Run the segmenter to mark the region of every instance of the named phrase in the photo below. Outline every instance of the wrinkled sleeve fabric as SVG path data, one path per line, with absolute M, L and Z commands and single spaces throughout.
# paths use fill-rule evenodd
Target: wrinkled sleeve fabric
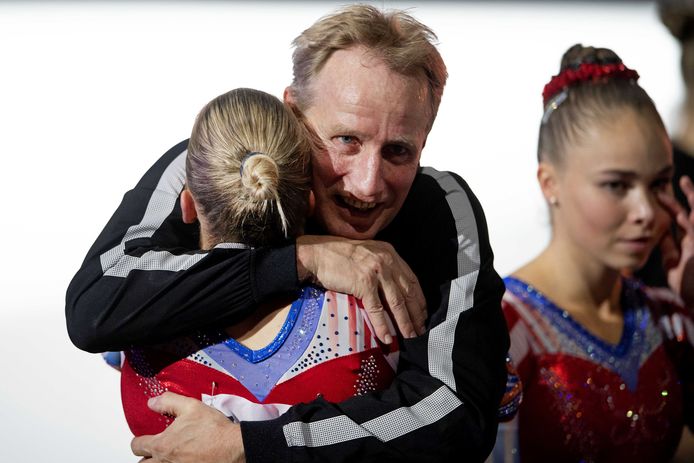
M 182 222 L 179 197 L 185 183 L 186 140 L 172 148 L 153 165 L 133 189 L 126 193 L 121 203 L 91 248 L 68 288 L 66 295 L 66 319 L 69 336 L 78 348 L 91 352 L 122 350 L 134 344 L 144 345 L 171 339 L 186 332 L 209 325 L 229 324 L 247 315 L 257 303 L 279 294 L 291 294 L 298 291 L 294 243 L 274 249 L 252 249 L 232 243 L 223 243 L 208 251 L 200 251 L 198 225 L 187 225 Z
M 351 398 L 339 404 L 328 403 L 320 398 L 310 403 L 297 405 L 275 420 L 240 423 L 248 462 L 290 461 L 294 462 L 315 461 L 347 462 L 356 461 L 484 461 L 493 446 L 497 429 L 496 413 L 506 385 L 506 353 L 509 347 L 508 333 L 501 309 L 504 284 L 493 267 L 493 258 L 482 208 L 466 183 L 454 174 L 423 168 L 417 177 L 403 208 L 390 226 L 376 238 L 390 242 L 417 274 L 427 299 L 429 314 L 428 331 L 418 338 L 401 341 L 401 356 L 396 378 L 387 390 Z
M 657 325 L 660 329 L 665 348 L 678 373 L 683 395 L 684 423 L 690 430 L 694 432 L 694 309 L 686 307 L 681 298 L 668 288 L 648 287 L 643 287 L 649 304 L 655 315 Z

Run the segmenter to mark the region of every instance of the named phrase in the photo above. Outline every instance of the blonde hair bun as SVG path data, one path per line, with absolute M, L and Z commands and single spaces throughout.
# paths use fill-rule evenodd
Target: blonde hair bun
M 261 201 L 274 200 L 278 200 L 279 172 L 277 164 L 273 158 L 263 153 L 253 152 L 243 158 L 240 168 L 241 177 L 241 181 L 245 191 L 252 200 Z
M 214 245 L 223 242 L 240 242 L 253 246 L 273 245 L 298 235 L 302 230 L 308 208 L 308 197 L 310 189 L 310 159 L 312 146 L 301 121 L 275 96 L 255 89 L 239 88 L 221 95 L 209 102 L 199 113 L 191 134 L 186 163 L 186 180 L 188 188 L 199 207 L 198 215 L 205 219 L 207 243 Z

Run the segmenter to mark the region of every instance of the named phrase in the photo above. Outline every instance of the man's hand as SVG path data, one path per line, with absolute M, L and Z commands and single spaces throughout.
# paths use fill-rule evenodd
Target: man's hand
M 680 179 L 680 186 L 687 199 L 691 212 L 688 214 L 675 198 L 670 195 L 662 194 L 658 197 L 661 203 L 674 219 L 681 233 L 681 239 L 677 243 L 672 235 L 668 233 L 661 243 L 661 250 L 667 275 L 668 283 L 672 290 L 678 293 L 688 307 L 694 307 L 694 185 L 688 177 L 684 176 Z
M 349 294 L 361 299 L 377 337 L 383 342 L 389 344 L 392 340 L 386 317 L 386 310 L 392 314 L 399 330 L 406 339 L 425 332 L 425 322 L 427 317 L 425 300 L 417 278 L 410 268 L 388 243 L 377 241 L 358 241 L 338 237 L 305 235 L 296 240 L 298 277 L 303 281 L 311 281 L 331 290 Z
M 143 457 L 141 462 L 154 463 L 238 463 L 245 462 L 245 456 L 241 434 L 240 426 L 232 422 L 220 412 L 197 400 L 169 392 L 151 399 L 148 403 L 149 408 L 156 412 L 174 416 L 175 420 L 168 428 L 158 435 L 135 437 L 131 443 L 132 452 L 137 456 Z

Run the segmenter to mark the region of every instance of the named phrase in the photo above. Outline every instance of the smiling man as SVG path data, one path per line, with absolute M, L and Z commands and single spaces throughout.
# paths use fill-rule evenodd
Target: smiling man
M 300 108 L 325 146 L 325 151 L 317 153 L 313 159 L 313 188 L 317 210 L 316 219 L 328 234 L 356 239 L 370 239 L 389 224 L 401 208 L 416 175 L 432 115 L 423 100 L 427 98 L 424 75 L 409 76 L 396 74 L 379 58 L 372 56 L 366 47 L 357 46 L 349 49 L 336 51 L 320 70 L 311 84 L 311 92 L 318 96 L 305 108 L 296 101 L 295 91 L 291 86 L 285 93 L 285 100 Z
M 309 281 L 362 298 L 380 340 L 390 342 L 383 308 L 392 312 L 402 336 L 400 362 L 395 380 L 387 390 L 358 396 L 337 405 L 318 400 L 294 406 L 275 420 L 232 424 L 220 413 L 193 399 L 167 394 L 151 401 L 151 409 L 178 417 L 162 434 L 133 439 L 133 452 L 153 462 L 290 461 L 421 461 L 448 460 L 483 461 L 492 448 L 496 430 L 496 412 L 506 381 L 505 358 L 509 338 L 499 305 L 504 287 L 494 268 L 482 208 L 464 181 L 456 175 L 420 167 L 420 157 L 437 112 L 446 78 L 445 66 L 433 43 L 434 33 L 401 10 L 385 13 L 370 6 L 352 5 L 321 19 L 294 40 L 294 82 L 284 92 L 285 101 L 301 113 L 322 143 L 312 159 L 315 212 L 308 234 L 281 248 L 236 249 L 227 245 L 205 252 L 197 250 L 197 230 L 182 223 L 177 199 L 184 184 L 185 141 L 168 151 L 129 193 L 90 251 L 68 290 L 66 312 L 70 336 L 78 347 L 96 352 L 165 340 L 208 325 L 228 325 L 244 317 L 261 302 L 297 291 L 301 282 Z

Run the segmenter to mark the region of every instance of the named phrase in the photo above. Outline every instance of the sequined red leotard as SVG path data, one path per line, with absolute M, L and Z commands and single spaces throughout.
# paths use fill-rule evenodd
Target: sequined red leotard
M 519 454 L 522 462 L 668 462 L 677 447 L 685 419 L 691 424 L 691 372 L 694 368 L 692 353 L 694 326 L 688 312 L 664 291 L 646 288 L 631 280 L 624 280 L 622 295 L 624 327 L 620 342 L 613 346 L 588 332 L 566 312 L 525 282 L 507 277 L 503 306 L 511 337 L 511 355 L 523 384 L 523 400 L 517 417 Z M 499 453 L 500 439 L 494 453 Z
M 126 351 L 122 372 L 121 386 L 123 406 L 128 424 L 135 435 L 154 434 L 162 431 L 172 420 L 150 411 L 145 404 L 149 398 L 168 391 L 200 399 L 220 410 L 235 421 L 254 421 L 275 418 L 295 403 L 312 401 L 318 396 L 330 402 L 339 402 L 353 396 L 385 388 L 392 381 L 397 363 L 397 341 L 388 347 L 378 343 L 360 304 L 354 297 L 308 286 L 294 303 L 280 332 L 268 346 L 259 350 L 251 350 L 220 332 L 203 332 L 162 345 Z

